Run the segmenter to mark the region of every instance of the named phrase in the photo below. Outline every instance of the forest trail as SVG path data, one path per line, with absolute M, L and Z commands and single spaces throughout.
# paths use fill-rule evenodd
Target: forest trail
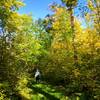
M 30 87 L 33 91 L 34 92 L 35 92 L 33 96 L 33 100 L 43 100 L 41 99 L 46 100 L 60 100 L 60 98 L 63 98 L 64 94 L 56 89 L 54 89 L 56 88 L 52 86 L 44 83 L 40 83 L 32 82 L 31 87 Z
M 32 100 L 70 100 L 68 99 L 73 100 L 79 100 L 79 97 L 73 97 L 69 98 L 67 95 L 66 97 L 64 92 L 66 91 L 62 91 L 58 89 L 57 88 L 57 87 L 44 83 L 37 83 L 33 81 L 30 85 L 30 87 L 33 91 L 33 96 Z M 76 99 L 71 99 L 71 98 L 75 98 Z

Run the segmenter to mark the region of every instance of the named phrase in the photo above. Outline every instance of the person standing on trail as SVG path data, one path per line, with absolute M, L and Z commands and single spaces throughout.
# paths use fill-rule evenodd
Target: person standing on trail
M 40 82 L 41 76 L 40 71 L 37 69 L 35 73 L 35 79 L 37 83 Z

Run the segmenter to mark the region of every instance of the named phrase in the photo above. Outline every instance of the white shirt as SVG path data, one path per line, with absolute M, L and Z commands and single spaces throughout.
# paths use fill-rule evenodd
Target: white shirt
M 35 74 L 35 78 L 36 77 L 40 75 L 40 72 L 37 70 Z

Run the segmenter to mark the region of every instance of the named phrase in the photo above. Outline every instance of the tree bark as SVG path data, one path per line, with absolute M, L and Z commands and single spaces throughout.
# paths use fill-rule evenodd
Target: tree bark
M 75 35 L 74 22 L 73 9 L 74 8 L 70 8 L 70 19 L 71 25 L 72 37 L 72 42 L 73 50 L 74 56 L 73 54 L 74 61 L 74 65 L 77 66 L 78 62 L 77 49 L 76 51 L 75 40 Z

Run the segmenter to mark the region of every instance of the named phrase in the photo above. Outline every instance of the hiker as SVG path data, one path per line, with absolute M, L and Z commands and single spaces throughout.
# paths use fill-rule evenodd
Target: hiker
M 40 82 L 41 76 L 41 75 L 38 69 L 37 69 L 35 73 L 35 79 L 37 83 Z

